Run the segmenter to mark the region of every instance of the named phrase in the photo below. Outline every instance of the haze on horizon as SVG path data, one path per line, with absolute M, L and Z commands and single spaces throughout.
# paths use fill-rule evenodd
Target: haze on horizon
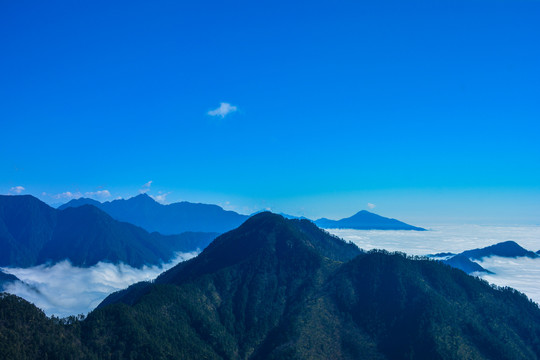
M 194 3 L 170 1 L 155 3 L 133 1 L 78 3 L 63 1 L 1 4 L 0 18 L 0 118 L 3 136 L 0 142 L 0 194 L 31 194 L 54 205 L 81 196 L 107 201 L 144 192 L 165 203 L 181 201 L 212 203 L 245 214 L 264 209 L 309 217 L 344 218 L 364 209 L 420 226 L 437 223 L 540 224 L 540 144 L 539 70 L 540 2 L 527 0 L 501 1 L 386 1 L 374 2 L 229 2 L 203 1 Z

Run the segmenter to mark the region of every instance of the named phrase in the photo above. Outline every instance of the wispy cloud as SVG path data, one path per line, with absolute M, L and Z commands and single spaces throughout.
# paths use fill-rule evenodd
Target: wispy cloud
M 112 195 L 109 190 L 103 189 L 105 190 L 101 190 L 86 192 L 83 193 L 79 191 L 72 192 L 70 191 L 61 192 L 63 193 L 51 194 L 46 192 L 42 192 L 41 195 L 44 197 L 48 197 L 54 200 L 59 201 L 67 201 L 84 197 L 90 198 L 101 201 L 110 198 Z
M 376 206 L 375 204 L 371 203 L 367 203 L 367 207 L 370 209 L 374 209 Z
M 230 113 L 237 111 L 237 107 L 225 102 L 221 102 L 219 107 L 213 110 L 208 111 L 207 115 L 214 116 L 219 116 L 223 118 Z
M 14 186 L 16 187 L 12 187 L 9 192 L 12 194 L 20 194 L 26 189 L 22 186 Z
M 153 181 L 149 181 L 143 185 L 139 190 L 139 193 L 142 194 L 148 192 L 150 189 Z
M 51 197 L 56 200 L 66 200 L 77 199 L 83 197 L 83 194 L 80 192 L 79 191 L 75 192 L 66 191 L 58 194 L 47 194 Z
M 97 190 L 99 191 L 91 192 L 85 192 L 85 196 L 88 197 L 98 199 L 105 199 L 111 197 L 111 192 L 110 194 L 109 190 Z
M 150 195 L 150 197 L 154 199 L 156 201 L 162 204 L 166 204 L 166 197 L 171 193 L 169 192 L 165 193 L 159 192 L 158 195 Z

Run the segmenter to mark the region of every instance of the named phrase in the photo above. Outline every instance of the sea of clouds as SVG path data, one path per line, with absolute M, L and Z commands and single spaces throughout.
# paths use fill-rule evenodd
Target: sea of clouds
M 429 231 L 420 232 L 414 231 L 395 231 L 336 229 L 328 230 L 333 234 L 352 242 L 364 250 L 379 249 L 404 252 L 410 255 L 425 255 L 446 252 L 458 253 L 467 250 L 484 247 L 498 243 L 511 240 L 525 248 L 535 252 L 540 250 L 540 226 L 495 226 L 473 225 L 437 225 L 428 227 Z M 532 259 L 524 257 L 515 258 L 489 257 L 477 262 L 484 268 L 493 272 L 495 274 L 476 274 L 481 278 L 495 285 L 512 287 L 524 293 L 531 299 L 540 304 L 540 258 Z
M 92 267 L 84 268 L 73 266 L 68 260 L 52 265 L 43 265 L 27 268 L 2 268 L 3 271 L 14 275 L 22 281 L 8 284 L 3 291 L 17 295 L 33 303 L 44 311 L 49 316 L 54 315 L 60 317 L 65 317 L 71 315 L 86 314 L 98 306 L 101 301 L 110 294 L 116 291 L 121 290 L 136 282 L 153 280 L 161 273 L 179 263 L 194 257 L 198 253 L 178 253 L 171 262 L 157 266 L 146 266 L 139 269 L 123 264 L 114 264 L 101 262 Z

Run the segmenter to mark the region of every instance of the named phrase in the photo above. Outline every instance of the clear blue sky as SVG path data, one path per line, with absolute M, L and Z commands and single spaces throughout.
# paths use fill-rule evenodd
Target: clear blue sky
M 428 1 L 155 1 L 3 1 L 0 5 L 0 193 L 23 193 L 35 195 L 50 203 L 65 202 L 71 196 L 85 195 L 105 199 L 134 196 L 141 190 L 170 202 L 182 200 L 217 203 L 244 213 L 264 208 L 312 217 L 345 217 L 374 203 L 374 212 L 422 224 L 429 221 L 514 222 L 540 224 L 540 0 L 472 0 Z

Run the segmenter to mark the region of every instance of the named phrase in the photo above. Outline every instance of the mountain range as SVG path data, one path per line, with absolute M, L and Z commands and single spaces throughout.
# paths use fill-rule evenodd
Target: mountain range
M 74 199 L 58 208 L 62 210 L 71 207 L 79 207 L 83 205 L 92 205 L 109 214 L 112 218 L 139 226 L 148 231 L 171 235 L 186 232 L 203 232 L 222 233 L 234 229 L 243 223 L 250 216 L 239 214 L 233 211 L 227 211 L 216 205 L 185 202 L 179 202 L 166 205 L 160 204 L 146 194 L 142 194 L 128 199 L 121 199 L 103 203 L 87 198 Z
M 315 221 L 316 225 L 322 228 L 331 229 L 346 229 L 369 230 L 408 230 L 425 231 L 426 229 L 410 225 L 395 219 L 383 217 L 365 210 L 363 210 L 350 217 L 339 220 L 331 220 L 326 218 L 322 218 Z
M 287 220 L 270 212 L 254 215 L 238 228 L 220 236 L 197 257 L 182 263 L 164 273 L 153 283 L 139 283 L 109 297 L 83 321 L 71 318 L 66 321 L 47 319 L 33 306 L 12 295 L 0 295 L 0 334 L 10 334 L 0 337 L 0 357 L 14 359 L 47 357 L 93 359 L 111 358 L 128 359 L 425 359 L 535 359 L 540 357 L 540 308 L 522 294 L 510 288 L 497 288 L 437 261 L 408 258 L 404 255 L 378 251 L 366 253 L 304 220 Z
M 0 196 L 0 266 L 27 267 L 47 263 L 54 263 L 67 259 L 75 266 L 91 266 L 101 261 L 116 263 L 125 263 L 135 267 L 146 265 L 156 265 L 171 260 L 177 252 L 190 252 L 205 248 L 218 234 L 212 233 L 185 233 L 177 235 L 162 235 L 156 232 L 150 233 L 141 228 L 131 224 L 118 221 L 94 206 L 88 205 L 60 210 L 54 209 L 31 195 L 22 196 Z
M 121 199 L 103 203 L 87 198 L 74 199 L 58 208 L 65 209 L 69 207 L 78 207 L 84 205 L 93 205 L 104 211 L 117 220 L 128 222 L 141 227 L 151 232 L 155 231 L 165 234 L 175 234 L 187 231 L 202 232 L 211 232 L 222 233 L 234 229 L 244 222 L 250 216 L 239 214 L 233 211 L 227 211 L 216 205 L 185 202 L 179 202 L 166 205 L 160 204 L 145 193 L 125 200 Z M 424 231 L 425 229 L 407 224 L 395 219 L 386 218 L 368 211 L 363 210 L 352 216 L 339 220 L 332 220 L 323 218 L 313 221 L 321 228 L 342 228 L 364 230 L 411 230 Z M 289 219 L 309 219 L 286 214 L 279 214 Z

